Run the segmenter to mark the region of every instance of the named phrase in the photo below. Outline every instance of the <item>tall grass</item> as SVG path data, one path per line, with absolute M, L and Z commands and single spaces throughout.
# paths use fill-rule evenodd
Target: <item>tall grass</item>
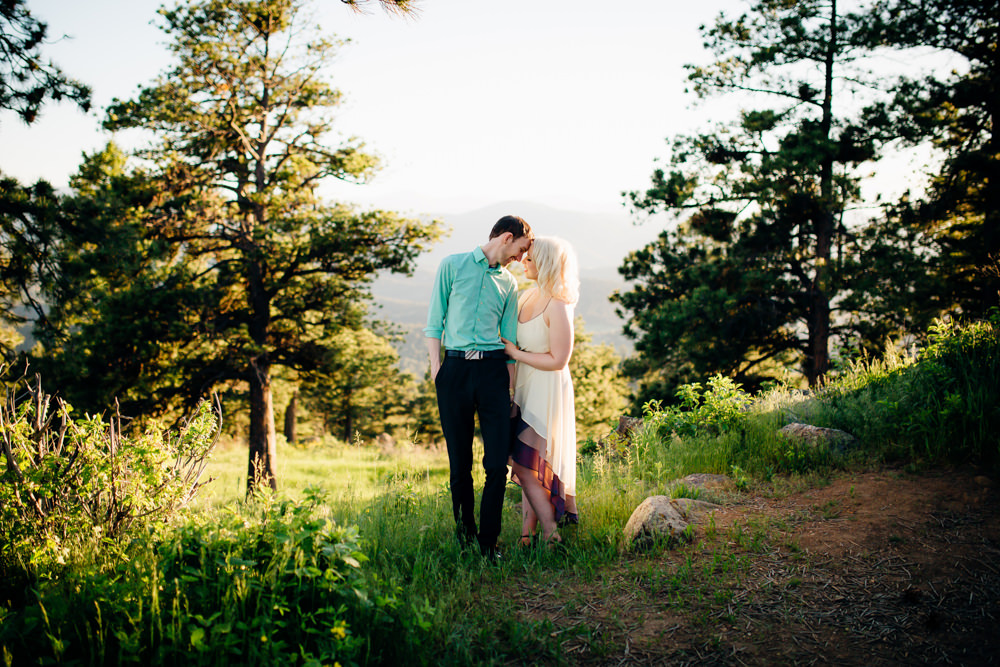
M 648 495 L 686 493 L 676 480 L 694 472 L 729 474 L 740 486 L 893 460 L 924 466 L 957 461 L 996 465 L 1000 412 L 997 321 L 961 327 L 937 324 L 928 347 L 917 355 L 891 354 L 876 362 L 856 364 L 812 395 L 779 387 L 752 398 L 724 378 L 686 387 L 679 408 L 648 405 L 642 428 L 626 443 L 613 438 L 580 460 L 577 487 L 582 524 L 563 530 L 568 546 L 561 550 L 509 548 L 499 568 L 455 540 L 444 452 L 406 448 L 390 453 L 354 444 L 334 443 L 306 450 L 280 447 L 281 496 L 244 502 L 246 451 L 236 447 L 218 452 L 206 474 L 218 478 L 181 521 L 113 543 L 93 541 L 64 564 L 50 562 L 0 590 L 0 654 L 8 663 L 147 664 L 484 664 L 559 660 L 559 645 L 550 623 L 522 619 L 507 588 L 569 576 L 607 587 L 603 573 L 621 559 L 622 529 L 634 508 Z M 860 447 L 847 454 L 788 441 L 776 432 L 793 419 L 845 430 L 859 437 Z M 520 491 L 510 485 L 505 499 L 502 540 L 510 546 L 518 539 Z M 477 489 L 484 483 L 478 466 L 473 468 Z
M 968 463 L 996 469 L 1000 464 L 1000 317 L 963 326 L 953 321 L 938 321 L 930 330 L 926 348 L 906 354 L 890 346 L 880 360 L 857 360 L 843 373 L 810 393 L 778 386 L 751 398 L 725 378 L 714 377 L 704 389 L 698 383 L 681 389 L 682 405 L 668 408 L 647 404 L 644 426 L 624 460 L 627 464 L 621 474 L 644 480 L 673 479 L 692 472 L 730 473 L 736 468 L 766 479 L 778 473 L 799 473 L 865 463 L 903 462 L 913 466 Z M 849 452 L 792 441 L 777 433 L 782 426 L 793 421 L 845 431 L 858 439 L 858 446 Z
M 800 407 L 804 415 L 817 422 L 851 431 L 885 458 L 923 464 L 947 462 L 971 462 L 995 468 L 1000 462 L 1000 315 L 990 320 L 964 325 L 951 321 L 938 321 L 930 330 L 928 347 L 916 354 L 902 354 L 890 348 L 880 361 L 856 363 L 844 377 L 826 387 L 815 399 Z

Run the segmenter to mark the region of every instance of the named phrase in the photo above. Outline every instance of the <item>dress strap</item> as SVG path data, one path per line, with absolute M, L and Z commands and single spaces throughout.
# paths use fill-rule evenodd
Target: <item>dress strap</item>
M 551 302 L 552 298 L 551 295 L 542 309 L 537 311 L 532 317 L 527 320 L 521 320 L 521 313 L 527 300 L 529 295 L 536 292 L 541 293 L 536 286 L 529 290 L 527 290 L 519 295 L 518 300 L 518 323 L 525 324 L 537 318 L 543 314 Z

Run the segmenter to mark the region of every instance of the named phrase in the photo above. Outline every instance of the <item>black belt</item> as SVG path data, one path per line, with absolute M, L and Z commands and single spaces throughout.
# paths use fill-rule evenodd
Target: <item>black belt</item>
M 462 358 L 467 360 L 502 359 L 508 359 L 504 350 L 453 350 L 449 349 L 445 351 L 445 356 L 451 358 Z

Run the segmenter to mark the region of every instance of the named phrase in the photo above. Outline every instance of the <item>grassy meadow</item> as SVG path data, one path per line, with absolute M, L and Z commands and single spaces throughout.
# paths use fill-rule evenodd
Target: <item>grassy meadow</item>
M 158 665 L 311 665 L 572 663 L 559 650 L 568 633 L 584 640 L 596 660 L 611 650 L 596 627 L 554 628 L 549 620 L 521 613 L 515 589 L 573 580 L 580 593 L 568 595 L 566 605 L 584 606 L 590 597 L 616 595 L 622 582 L 608 572 L 625 567 L 638 581 L 653 578 L 672 591 L 681 610 L 692 598 L 727 601 L 726 581 L 743 576 L 747 561 L 733 549 L 755 550 L 767 531 L 750 526 L 728 536 L 714 554 L 711 572 L 693 572 L 689 563 L 665 566 L 652 560 L 671 544 L 636 553 L 623 542 L 622 530 L 633 509 L 649 494 L 663 494 L 721 500 L 677 483 L 690 472 L 726 474 L 735 481 L 736 493 L 779 494 L 826 480 L 834 473 L 891 465 L 914 469 L 961 463 L 997 468 L 1000 451 L 1000 325 L 995 321 L 966 326 L 940 325 L 919 356 L 889 354 L 883 361 L 853 364 L 824 388 L 811 393 L 779 387 L 751 397 L 723 377 L 685 388 L 681 406 L 647 405 L 641 429 L 629 441 L 613 436 L 581 443 L 578 486 L 581 525 L 564 529 L 564 548 L 507 548 L 501 565 L 487 563 L 474 551 L 463 551 L 454 536 L 445 452 L 406 445 L 385 452 L 373 444 L 329 442 L 308 448 L 279 446 L 279 493 L 245 501 L 246 450 L 230 443 L 216 448 L 204 473 L 214 478 L 188 507 L 160 520 L 137 524 L 114 539 L 81 531 L 61 535 L 40 523 L 38 536 L 4 548 L 0 597 L 0 654 L 5 664 Z M 849 431 L 860 444 L 846 453 L 795 443 L 776 433 L 783 424 L 796 420 Z M 508 485 L 501 541 L 513 546 L 519 531 L 519 489 Z M 60 539 L 73 549 L 38 551 L 39 541 Z M 482 488 L 482 470 L 474 470 L 477 489 Z
M 446 484 L 449 477 L 447 455 L 443 448 L 435 449 L 406 445 L 384 451 L 369 443 L 345 444 L 333 438 L 307 448 L 290 446 L 279 435 L 277 474 L 283 496 L 296 500 L 302 497 L 303 491 L 310 486 L 322 487 L 344 504 L 368 503 L 394 482 L 404 478 L 425 493 Z M 198 494 L 194 507 L 202 509 L 217 508 L 242 500 L 246 493 L 248 459 L 245 445 L 237 441 L 227 440 L 218 445 L 204 473 L 205 477 L 213 479 Z

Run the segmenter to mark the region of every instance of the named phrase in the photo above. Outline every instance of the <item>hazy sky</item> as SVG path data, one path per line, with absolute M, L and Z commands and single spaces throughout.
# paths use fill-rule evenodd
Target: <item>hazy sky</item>
M 371 185 L 330 188 L 331 195 L 350 201 L 413 212 L 459 212 L 505 200 L 529 200 L 556 207 L 595 211 L 621 210 L 620 191 L 645 187 L 657 156 L 665 155 L 665 137 L 693 128 L 705 109 L 691 110 L 692 97 L 684 94 L 684 63 L 706 60 L 697 28 L 724 10 L 733 14 L 745 6 L 737 0 L 708 0 L 684 3 L 665 0 L 632 0 L 624 4 L 597 0 L 422 0 L 417 18 L 392 17 L 373 6 L 367 14 L 356 15 L 338 0 L 315 0 L 312 7 L 324 29 L 349 40 L 330 70 L 331 81 L 347 95 L 336 126 L 341 133 L 360 137 L 384 159 L 385 167 Z M 101 147 L 110 137 L 99 129 L 99 119 L 112 97 L 127 98 L 169 65 L 165 34 L 157 28 L 159 2 L 148 0 L 28 0 L 30 11 L 49 24 L 52 42 L 44 52 L 67 72 L 94 87 L 95 110 L 87 115 L 66 104 L 48 106 L 40 122 L 27 129 L 10 113 L 0 114 L 0 169 L 27 182 L 43 176 L 61 187 L 80 162 L 81 153 Z
M 322 28 L 350 41 L 330 68 L 330 80 L 347 95 L 335 128 L 346 136 L 359 136 L 384 159 L 384 169 L 370 185 L 328 185 L 324 193 L 337 199 L 415 214 L 465 212 L 507 200 L 527 201 L 577 211 L 614 212 L 625 221 L 621 191 L 646 188 L 656 158 L 667 157 L 667 138 L 736 115 L 737 101 L 727 97 L 700 104 L 685 91 L 685 63 L 709 62 L 697 27 L 724 12 L 732 17 L 749 7 L 745 0 L 632 0 L 620 3 L 596 0 L 420 0 L 418 17 L 390 16 L 373 5 L 365 15 L 353 12 L 339 0 L 313 0 L 312 7 Z M 67 104 L 48 105 L 40 122 L 26 129 L 12 113 L 0 113 L 0 169 L 28 183 L 42 176 L 61 187 L 80 164 L 81 153 L 97 150 L 111 137 L 98 128 L 103 109 L 114 97 L 129 98 L 170 64 L 155 0 L 27 0 L 32 13 L 49 24 L 51 43 L 44 52 L 68 73 L 93 86 L 95 109 L 88 115 Z M 914 167 L 903 155 L 866 182 L 866 190 L 885 189 L 885 178 L 895 179 L 900 190 Z M 880 64 L 892 71 L 913 58 L 892 54 Z M 129 137 L 116 138 L 129 148 Z

